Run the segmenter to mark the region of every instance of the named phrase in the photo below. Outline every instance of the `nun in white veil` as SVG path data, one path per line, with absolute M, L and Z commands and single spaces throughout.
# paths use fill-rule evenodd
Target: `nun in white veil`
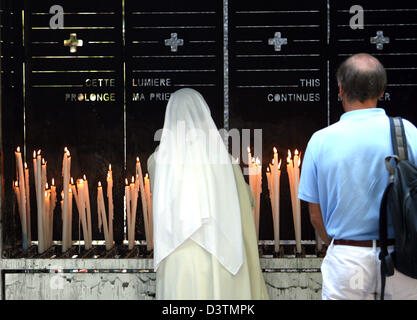
M 159 148 L 148 160 L 148 169 L 150 173 L 153 199 L 154 233 L 154 267 L 157 276 L 156 299 L 268 299 L 265 283 L 261 273 L 252 211 L 253 205 L 253 195 L 244 180 L 239 166 L 234 164 L 211 117 L 209 108 L 203 97 L 194 89 L 182 89 L 172 94 L 167 106 Z

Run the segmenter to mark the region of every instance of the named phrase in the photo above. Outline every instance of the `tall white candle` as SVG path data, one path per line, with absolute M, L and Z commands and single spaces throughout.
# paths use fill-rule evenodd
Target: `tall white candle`
M 140 192 L 143 211 L 144 224 L 145 228 L 145 235 L 148 251 L 151 247 L 150 230 L 148 218 L 148 210 L 146 202 L 145 192 L 144 187 L 144 183 L 141 165 L 139 158 L 138 156 L 137 158 L 136 166 L 137 170 L 137 174 L 139 181 Z
M 25 251 L 28 247 L 27 223 L 26 202 L 25 180 L 22 159 L 22 155 L 20 151 L 20 147 L 17 147 L 17 151 L 15 152 L 16 162 L 16 168 L 18 173 L 19 189 L 20 206 L 18 207 L 21 220 L 22 236 L 22 242 L 23 248 Z
M 101 216 L 102 217 L 103 229 L 104 233 L 106 250 L 110 250 L 111 249 L 113 244 L 112 244 L 109 233 L 104 202 L 104 198 L 102 189 L 101 182 L 98 183 L 97 198 L 97 204 L 98 212 Z
M 31 225 L 30 206 L 30 192 L 29 175 L 29 171 L 27 163 L 25 161 L 24 165 L 25 169 L 25 181 L 26 201 L 26 216 L 27 232 L 27 236 L 28 246 L 32 245 L 31 244 Z
M 113 234 L 113 225 L 114 215 L 113 194 L 112 192 L 113 188 L 113 177 L 111 168 L 111 164 L 110 163 L 109 168 L 107 180 L 107 195 L 108 199 L 109 215 L 109 236 L 112 246 L 113 244 L 113 239 L 114 241 Z
M 68 225 L 68 236 L 69 234 L 68 243 L 70 249 L 72 246 L 72 209 L 73 195 L 71 189 L 69 189 L 68 192 L 69 197 L 68 206 L 68 211 L 70 223 Z
M 86 175 L 83 176 L 84 182 L 84 197 L 86 210 L 87 218 L 86 220 L 87 224 L 87 230 L 88 238 L 86 244 L 86 249 L 90 249 L 92 246 L 92 233 L 91 216 L 90 199 L 89 194 L 88 181 L 86 177 Z
M 42 253 L 45 251 L 44 236 L 45 231 L 44 228 L 44 189 L 42 183 L 42 171 L 41 154 L 40 149 L 37 154 L 36 164 L 37 166 L 37 186 L 38 190 L 37 199 L 37 211 L 38 233 L 38 253 Z
M 57 200 L 56 193 L 56 188 L 55 184 L 54 179 L 52 179 L 51 190 L 51 199 L 50 216 L 51 216 L 50 223 L 50 228 L 51 232 L 50 237 L 50 243 L 52 246 L 53 240 L 53 226 L 54 212 L 56 205 Z
M 70 227 L 71 221 L 70 223 L 69 202 L 69 184 L 70 174 L 69 176 L 70 169 L 69 167 L 70 163 L 69 156 L 69 152 L 67 148 L 65 148 L 63 158 L 63 168 L 62 172 L 63 180 L 63 204 L 62 208 L 63 210 L 62 214 L 63 220 L 63 232 L 62 247 L 62 251 L 65 252 L 71 247 L 70 241 L 71 238 L 70 233 Z
M 125 202 L 127 221 L 127 231 L 128 239 L 130 239 L 131 213 L 130 195 L 131 195 L 129 183 L 127 179 L 125 181 Z
M 130 192 L 131 208 L 130 206 L 131 212 L 131 220 L 129 228 L 129 235 L 130 233 L 129 242 L 129 249 L 133 249 L 134 245 L 135 237 L 136 214 L 137 207 L 138 193 L 136 189 L 135 184 L 134 177 L 132 177 L 132 181 L 130 185 Z
M 144 179 L 144 181 L 145 191 L 147 203 L 148 213 L 148 219 L 150 236 L 150 246 L 148 246 L 148 250 L 151 250 L 153 247 L 153 220 L 152 201 L 152 197 L 150 185 L 149 175 L 147 173 Z
M 77 182 L 77 189 L 79 208 L 78 207 L 79 212 L 79 216 L 81 221 L 82 226 L 84 243 L 85 249 L 89 249 L 88 244 L 89 239 L 88 232 L 85 203 L 86 203 L 85 198 L 85 184 L 83 179 L 78 179 Z

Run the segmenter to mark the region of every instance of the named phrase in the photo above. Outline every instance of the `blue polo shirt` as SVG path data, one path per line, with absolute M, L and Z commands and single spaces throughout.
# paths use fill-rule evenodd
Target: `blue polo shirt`
M 324 223 L 329 237 L 337 239 L 362 240 L 373 240 L 379 238 L 379 212 L 381 199 L 388 182 L 388 172 L 385 166 L 385 158 L 393 153 L 391 142 L 389 120 L 384 110 L 380 108 L 372 108 L 352 111 L 343 114 L 338 122 L 313 134 L 309 142 L 303 159 L 299 190 L 299 198 L 308 202 L 320 204 Z M 413 163 L 417 163 L 417 128 L 408 121 L 404 120 L 405 130 L 408 142 L 409 158 Z M 394 234 L 392 225 L 389 223 L 388 237 L 393 238 Z

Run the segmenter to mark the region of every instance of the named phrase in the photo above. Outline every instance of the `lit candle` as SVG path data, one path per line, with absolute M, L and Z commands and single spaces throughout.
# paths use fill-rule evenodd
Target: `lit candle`
M 110 163 L 107 178 L 107 192 L 109 211 L 109 236 L 112 246 L 113 244 L 113 228 L 114 212 L 113 197 L 112 193 L 113 185 L 113 177 L 111 168 L 111 164 Z
M 37 170 L 36 169 L 37 175 L 37 186 L 38 190 L 37 197 L 37 214 L 38 236 L 38 253 L 43 253 L 45 250 L 45 246 L 44 241 L 45 237 L 44 234 L 46 230 L 44 230 L 44 193 L 45 191 L 42 182 L 42 164 L 41 151 L 39 150 L 37 154 L 36 162 Z
M 62 204 L 63 229 L 62 251 L 65 252 L 70 248 L 71 244 L 70 225 L 71 225 L 69 208 L 69 194 L 70 190 L 69 185 L 70 174 L 69 176 L 70 168 L 70 157 L 68 149 L 65 147 L 64 151 L 63 160 L 63 168 L 62 172 L 63 180 L 63 206 Z
M 139 158 L 140 157 L 137 157 L 136 166 L 136 170 L 137 178 L 139 181 L 139 183 L 141 198 L 143 213 L 144 222 L 145 230 L 145 236 L 147 244 L 147 248 L 151 248 L 151 243 L 148 216 L 148 211 L 144 187 L 144 182 L 141 165 Z
M 26 202 L 26 195 L 25 180 L 22 159 L 22 155 L 20 151 L 20 147 L 17 147 L 15 154 L 16 161 L 17 177 L 19 185 L 19 190 L 20 206 L 18 206 L 19 214 L 21 219 L 22 237 L 22 242 L 23 248 L 25 251 L 28 247 L 27 223 Z
M 253 172 L 252 167 L 253 169 L 253 164 L 254 160 L 252 159 L 251 150 L 250 152 L 250 147 L 247 148 L 248 156 L 248 165 L 249 185 L 251 189 L 254 196 L 256 197 L 254 190 Z
M 289 180 L 290 188 L 291 201 L 293 210 L 293 214 L 294 214 L 295 206 L 294 189 L 294 185 L 293 181 L 294 177 L 293 168 L 293 163 L 290 150 L 288 150 L 287 165 L 287 171 Z
M 126 211 L 127 219 L 128 235 L 128 239 L 130 239 L 130 234 L 131 218 L 130 193 L 130 187 L 127 179 L 125 179 L 125 191 Z
M 109 233 L 107 221 L 105 208 L 104 199 L 101 183 L 102 182 L 98 182 L 97 202 L 98 212 L 101 217 L 102 217 L 103 225 L 103 229 L 104 233 L 106 250 L 110 250 L 113 244 L 109 236 Z
M 87 224 L 88 236 L 86 244 L 86 249 L 90 249 L 92 245 L 92 233 L 91 218 L 91 214 L 90 201 L 89 194 L 88 181 L 85 174 L 84 176 L 83 174 L 84 184 L 84 198 L 87 216 Z
M 45 238 L 44 239 L 45 244 L 49 247 L 50 243 L 49 238 L 50 240 L 50 228 L 49 230 L 50 222 L 50 215 L 49 217 L 50 211 L 50 192 L 47 191 L 49 190 L 45 190 L 44 195 L 44 208 L 45 212 L 44 227 L 45 232 L 44 235 Z
M 130 188 L 130 194 L 131 208 L 130 206 L 131 212 L 131 219 L 128 232 L 129 232 L 129 249 L 133 249 L 135 237 L 136 214 L 137 206 L 138 192 L 137 192 L 134 178 L 133 176 L 131 181 Z
M 49 217 L 48 219 L 49 211 L 49 207 L 46 206 L 46 197 L 44 196 L 42 198 L 42 216 L 43 220 L 44 240 L 44 247 L 45 251 L 49 246 L 49 240 L 48 242 L 49 234 Z M 41 186 L 42 194 L 45 194 L 48 188 L 47 183 L 47 163 L 43 157 L 41 160 Z
M 295 228 L 297 253 L 301 253 L 301 202 L 298 196 L 299 179 L 300 175 L 300 163 L 301 161 L 299 157 L 299 153 L 298 150 L 295 150 L 294 157 L 294 164 L 293 162 L 294 170 L 294 187 L 295 209 L 295 214 L 296 212 L 295 219 L 295 224 L 296 230 Z
M 288 151 L 287 166 L 288 174 L 290 185 L 291 197 L 293 216 L 294 226 L 296 245 L 296 251 L 299 255 L 301 252 L 301 210 L 300 201 L 298 198 L 298 190 L 299 169 L 300 161 L 298 155 L 298 150 L 295 150 L 294 161 L 291 158 L 291 153 L 292 152 Z
M 149 230 L 150 236 L 149 234 L 150 239 L 150 243 L 147 247 L 148 251 L 150 251 L 153 247 L 153 220 L 152 201 L 152 197 L 150 185 L 149 175 L 147 173 L 144 180 L 144 181 L 146 200 L 147 200 L 148 216 Z
M 83 179 L 78 179 L 77 182 L 77 187 L 78 199 L 79 207 L 78 209 L 79 213 L 79 217 L 81 221 L 82 226 L 83 234 L 85 249 L 89 249 L 88 246 L 89 239 L 88 232 L 87 221 L 85 211 L 86 211 L 85 204 L 86 204 L 85 197 L 85 193 L 84 188 L 85 190 L 85 184 Z
M 68 225 L 68 236 L 69 234 L 68 243 L 70 249 L 72 246 L 72 208 L 73 196 L 72 191 L 70 188 L 68 191 L 68 207 L 69 219 L 70 223 Z
M 30 207 L 30 194 L 29 175 L 29 171 L 27 163 L 25 161 L 24 166 L 25 183 L 26 201 L 26 215 L 27 233 L 28 245 L 32 244 L 31 243 L 31 226 Z
M 20 191 L 18 181 L 14 181 L 13 183 L 13 187 L 15 194 L 17 202 L 18 209 L 19 213 L 20 216 L 20 209 L 19 209 L 21 206 L 20 201 L 21 203 Z
M 262 171 L 262 167 L 259 158 L 256 158 L 255 169 L 255 177 L 254 175 L 255 181 L 255 211 L 255 222 L 257 238 L 259 241 L 259 231 L 260 211 L 260 195 L 262 191 L 262 177 L 261 173 Z
M 50 217 L 51 217 L 50 222 L 50 231 L 51 229 L 50 238 L 50 243 L 52 246 L 53 240 L 53 226 L 54 212 L 56 205 L 57 200 L 56 193 L 56 188 L 55 184 L 54 179 L 52 179 L 51 190 Z
M 274 146 L 274 176 L 273 180 L 274 188 L 274 218 L 275 216 L 274 222 L 275 248 L 275 252 L 279 252 L 280 236 L 279 229 L 280 223 L 279 225 L 280 211 L 280 177 L 281 173 L 280 169 L 281 165 L 281 159 L 278 163 L 278 153 L 276 148 Z

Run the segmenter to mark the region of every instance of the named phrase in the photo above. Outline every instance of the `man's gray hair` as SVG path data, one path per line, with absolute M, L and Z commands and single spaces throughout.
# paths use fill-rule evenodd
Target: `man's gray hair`
M 366 53 L 359 54 L 355 54 L 344 61 L 337 70 L 337 78 L 338 84 L 342 86 L 343 91 L 346 95 L 346 99 L 349 101 L 358 101 L 363 102 L 369 99 L 373 99 L 378 98 L 382 95 L 386 88 L 387 80 L 386 70 L 378 59 Z

